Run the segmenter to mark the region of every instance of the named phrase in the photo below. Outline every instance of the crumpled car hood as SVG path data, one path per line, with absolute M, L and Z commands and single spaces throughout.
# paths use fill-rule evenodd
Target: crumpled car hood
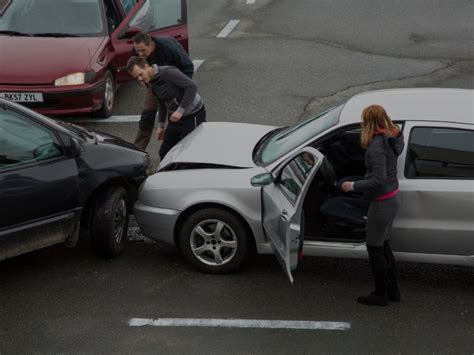
M 267 133 L 277 127 L 255 124 L 220 122 L 205 122 L 198 127 L 170 150 L 159 166 L 158 170 L 172 163 L 178 163 L 182 162 L 193 163 L 219 164 L 221 165 L 248 168 L 256 166 L 251 155 L 257 142 Z

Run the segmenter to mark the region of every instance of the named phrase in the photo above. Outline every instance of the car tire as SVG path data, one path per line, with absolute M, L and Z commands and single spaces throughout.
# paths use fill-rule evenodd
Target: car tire
M 241 220 L 231 213 L 221 209 L 216 209 L 205 209 L 195 212 L 186 219 L 181 229 L 179 237 L 180 247 L 186 260 L 202 272 L 217 274 L 223 274 L 235 271 L 244 261 L 248 251 L 249 243 L 248 234 Z M 218 227 L 221 232 L 217 231 Z
M 111 116 L 113 112 L 115 101 L 115 95 L 116 87 L 115 80 L 111 72 L 108 70 L 104 77 L 103 105 L 101 109 L 95 112 L 94 115 L 98 118 L 107 118 Z
M 127 192 L 123 187 L 111 187 L 99 193 L 96 202 L 96 206 L 93 212 L 91 227 L 91 238 L 93 247 L 95 251 L 99 256 L 108 257 L 115 257 L 121 253 L 125 245 L 128 230 L 129 214 L 129 210 L 127 204 Z

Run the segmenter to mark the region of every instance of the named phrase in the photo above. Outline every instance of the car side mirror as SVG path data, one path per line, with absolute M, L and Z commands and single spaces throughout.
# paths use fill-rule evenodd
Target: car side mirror
M 268 185 L 274 182 L 274 178 L 272 174 L 267 172 L 268 173 L 263 173 L 255 176 L 251 178 L 251 185 L 255 187 L 260 187 Z
M 135 26 L 130 26 L 125 33 L 125 37 L 128 38 L 133 38 L 137 33 L 141 32 L 141 30 L 140 28 Z

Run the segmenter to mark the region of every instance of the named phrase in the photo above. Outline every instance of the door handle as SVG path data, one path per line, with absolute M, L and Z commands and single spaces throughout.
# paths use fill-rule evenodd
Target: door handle
M 180 35 L 174 35 L 175 40 L 176 39 L 180 39 L 184 37 L 182 34 L 178 34 Z
M 288 212 L 286 210 L 282 210 L 281 213 L 280 217 L 284 220 L 286 220 L 284 221 L 288 220 Z

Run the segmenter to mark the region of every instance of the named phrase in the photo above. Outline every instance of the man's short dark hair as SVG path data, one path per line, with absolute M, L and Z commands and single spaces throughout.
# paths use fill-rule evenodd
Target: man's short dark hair
M 143 69 L 146 67 L 144 66 L 148 64 L 146 60 L 144 58 L 137 56 L 133 56 L 128 59 L 126 67 L 128 72 L 131 73 L 133 69 L 134 66 L 137 66 Z
M 133 42 L 136 44 L 143 43 L 147 46 L 149 46 L 152 41 L 152 37 L 147 33 L 143 32 L 138 32 L 140 33 L 135 34 L 133 38 Z

